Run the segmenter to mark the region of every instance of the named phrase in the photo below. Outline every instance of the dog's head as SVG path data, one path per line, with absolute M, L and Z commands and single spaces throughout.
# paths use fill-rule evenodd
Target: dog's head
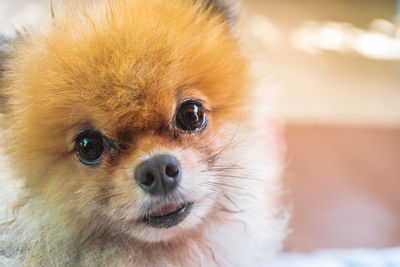
M 43 209 L 59 212 L 51 219 L 56 220 L 73 218 L 89 228 L 117 235 L 122 234 L 146 241 L 166 240 L 198 225 L 207 218 L 218 205 L 218 198 L 223 194 L 224 174 L 238 166 L 237 158 L 245 157 L 234 151 L 234 138 L 240 122 L 246 120 L 249 90 L 248 64 L 231 32 L 225 9 L 215 1 L 169 0 L 116 0 L 112 1 L 98 1 L 86 7 L 65 7 L 66 12 L 58 12 L 48 28 L 32 33 L 16 43 L 12 56 L 7 65 L 5 88 L 10 108 L 8 116 L 11 131 L 6 141 L 9 156 L 18 176 L 25 179 L 25 185 L 31 197 L 43 200 Z

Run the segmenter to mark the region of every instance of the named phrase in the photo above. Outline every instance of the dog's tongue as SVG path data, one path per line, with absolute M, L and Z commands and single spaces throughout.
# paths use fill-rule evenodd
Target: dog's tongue
M 172 213 L 179 209 L 181 206 L 181 204 L 170 204 L 165 206 L 164 206 L 160 208 L 154 210 L 149 214 L 152 216 L 161 216 L 166 215 L 170 213 Z

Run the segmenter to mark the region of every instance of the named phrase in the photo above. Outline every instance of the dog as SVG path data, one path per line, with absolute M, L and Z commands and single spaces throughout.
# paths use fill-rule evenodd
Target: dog
M 274 137 L 273 126 L 268 126 L 269 116 L 250 61 L 235 31 L 232 7 L 225 1 L 209 0 L 98 0 L 62 4 L 55 9 L 53 17 L 41 27 L 28 29 L 13 40 L 3 39 L 1 62 L 1 92 L 3 101 L 2 134 L 1 140 L 6 168 L 11 170 L 6 184 L 19 184 L 11 218 L 1 228 L 0 263 L 9 266 L 254 266 L 280 249 L 285 230 L 285 220 L 279 204 L 280 186 L 279 181 L 282 165 Z

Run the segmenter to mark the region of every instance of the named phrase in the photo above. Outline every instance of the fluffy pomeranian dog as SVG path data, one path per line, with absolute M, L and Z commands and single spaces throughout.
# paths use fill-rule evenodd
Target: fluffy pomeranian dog
M 200 0 L 97 0 L 62 5 L 48 24 L 21 34 L 7 45 L 3 42 L 1 91 L 5 101 L 2 138 L 5 159 L 12 172 L 10 182 L 14 180 L 20 183 L 17 200 L 13 205 L 14 216 L 1 227 L 0 263 L 9 266 L 255 266 L 259 260 L 270 255 L 280 248 L 285 224 L 278 206 L 280 164 L 273 127 L 269 127 L 263 101 L 251 70 L 252 66 L 233 32 L 230 8 L 224 1 Z

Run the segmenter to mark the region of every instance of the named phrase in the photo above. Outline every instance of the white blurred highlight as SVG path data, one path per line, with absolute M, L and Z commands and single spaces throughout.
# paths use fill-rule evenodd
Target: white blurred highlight
M 375 19 L 370 24 L 368 29 L 361 29 L 349 23 L 326 21 L 328 22 L 305 21 L 299 28 L 288 34 L 290 46 L 295 49 L 310 54 L 316 55 L 326 51 L 344 53 L 357 54 L 367 58 L 382 60 L 400 60 L 400 27 L 397 27 L 395 23 L 382 19 Z M 264 45 L 270 50 L 275 50 L 281 48 L 285 40 L 285 33 L 265 16 L 259 15 L 253 15 L 248 22 L 247 27 L 252 36 Z
M 13 5 L 5 1 L 0 1 L 0 33 L 4 35 L 14 36 L 16 31 L 23 31 L 27 27 L 34 25 L 38 22 L 49 17 L 50 13 L 47 8 L 47 6 L 40 2 L 27 4 L 22 5 L 21 3 L 17 2 Z
M 282 33 L 277 26 L 272 23 L 267 17 L 260 15 L 255 15 L 250 18 L 248 26 L 251 34 L 259 41 L 265 45 L 270 49 L 277 49 L 281 45 L 283 37 Z
M 395 24 L 382 19 L 375 19 L 370 24 L 369 29 L 365 30 L 356 27 L 348 23 L 328 22 L 321 23 L 313 21 L 307 21 L 298 29 L 293 32 L 291 36 L 291 45 L 296 49 L 311 54 L 317 54 L 326 51 L 334 51 L 342 53 L 356 53 L 365 57 L 373 59 L 386 60 L 400 60 L 400 51 L 399 40 L 396 34 L 397 30 Z

